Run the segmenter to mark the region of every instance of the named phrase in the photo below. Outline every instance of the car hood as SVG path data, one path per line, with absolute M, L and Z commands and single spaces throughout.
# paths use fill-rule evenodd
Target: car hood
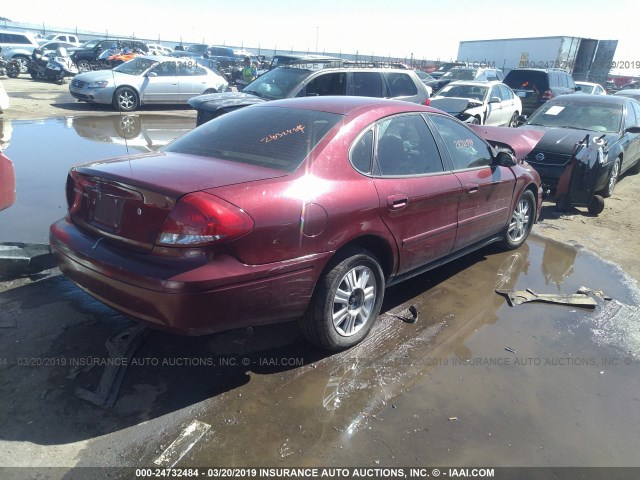
M 124 77 L 130 79 L 138 78 L 132 75 L 124 74 L 111 70 L 99 70 L 97 71 L 87 72 L 76 75 L 73 79 L 91 83 L 89 82 L 93 82 L 103 80 L 111 80 Z M 130 80 L 126 83 L 132 82 Z
M 537 150 L 562 154 L 571 155 L 576 144 L 584 139 L 588 133 L 592 139 L 593 138 L 602 136 L 604 132 L 600 132 L 566 128 L 548 127 L 529 125 L 522 125 L 516 130 L 542 132 L 543 136 L 536 147 Z M 615 133 L 606 133 L 604 140 L 610 145 L 619 139 L 619 134 Z
M 522 160 L 535 148 L 539 147 L 538 143 L 543 136 L 545 132 L 518 128 L 518 129 L 499 127 L 495 127 L 480 125 L 469 125 L 475 132 L 491 144 L 499 146 L 504 145 L 509 146 L 514 152 L 517 159 Z
M 177 197 L 186 193 L 230 185 L 287 176 L 287 173 L 278 170 L 213 158 L 168 152 L 155 152 L 155 153 L 121 157 L 80 165 L 73 168 L 85 175 L 99 177 L 122 184 L 139 187 Z
M 482 106 L 484 104 L 478 100 L 456 97 L 438 97 L 431 99 L 430 104 L 431 107 L 439 109 L 454 116 L 465 111 L 465 110 Z
M 188 101 L 190 106 L 198 110 L 202 110 L 215 111 L 221 108 L 244 106 L 266 102 L 267 100 L 254 95 L 241 92 L 228 92 L 224 93 L 201 95 L 194 97 Z

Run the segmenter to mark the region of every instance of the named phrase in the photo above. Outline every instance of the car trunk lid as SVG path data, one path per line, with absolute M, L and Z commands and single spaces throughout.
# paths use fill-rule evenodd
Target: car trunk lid
M 179 199 L 189 193 L 224 186 L 286 176 L 286 172 L 213 158 L 207 158 L 175 153 L 158 153 L 117 159 L 74 167 L 69 175 L 67 183 L 67 197 L 71 219 L 78 225 L 100 236 L 117 241 L 138 249 L 149 250 L 153 248 L 165 221 Z

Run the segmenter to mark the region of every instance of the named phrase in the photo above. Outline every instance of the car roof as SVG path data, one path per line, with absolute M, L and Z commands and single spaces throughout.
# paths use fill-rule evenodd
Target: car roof
M 508 86 L 502 82 L 498 80 L 488 81 L 472 81 L 460 80 L 456 80 L 451 82 L 443 88 L 454 85 L 466 85 L 484 87 L 490 87 L 494 85 L 503 85 Z
M 592 82 L 576 81 L 575 82 L 575 83 L 581 85 L 594 86 L 600 86 L 600 84 Z
M 285 108 L 299 108 L 346 115 L 360 109 L 370 110 L 378 108 L 390 107 L 407 111 L 430 112 L 441 113 L 440 111 L 433 108 L 418 104 L 404 101 L 371 97 L 341 96 L 319 96 L 317 97 L 300 97 L 288 99 L 276 100 L 255 105 L 250 108 L 280 107 Z
M 339 60 L 342 61 L 343 59 L 336 57 L 322 55 L 312 54 L 280 54 L 272 56 L 275 58 L 283 58 L 299 60 L 318 60 L 335 61 Z
M 615 95 L 624 96 L 636 95 L 640 95 L 640 89 L 624 89 L 626 90 L 621 90 L 615 93 Z
M 624 98 L 621 96 L 616 97 L 615 95 L 579 95 L 575 94 L 573 95 L 564 95 L 558 96 L 548 101 L 547 103 L 551 102 L 558 103 L 564 101 L 575 103 L 583 103 L 616 104 L 620 105 L 630 99 Z

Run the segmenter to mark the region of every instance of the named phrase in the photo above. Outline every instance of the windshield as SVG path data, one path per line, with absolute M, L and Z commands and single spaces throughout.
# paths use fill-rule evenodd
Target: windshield
M 475 99 L 475 100 L 484 101 L 488 92 L 488 87 L 472 85 L 462 85 L 450 84 L 442 89 L 437 93 L 437 97 L 451 97 Z
M 443 78 L 452 79 L 469 80 L 473 80 L 475 76 L 475 70 L 459 69 L 452 69 L 443 75 Z
M 199 45 L 192 45 L 187 48 L 186 51 L 192 53 L 200 54 L 204 53 L 207 48 L 207 45 L 197 44 Z
M 90 40 L 83 44 L 82 47 L 83 48 L 91 48 L 95 47 L 99 42 L 100 44 L 100 40 L 94 39 L 95 40 Z
M 140 75 L 154 65 L 158 63 L 156 60 L 152 60 L 145 58 L 135 58 L 120 65 L 112 70 L 115 71 L 126 74 L 133 75 Z
M 342 119 L 342 115 L 311 110 L 271 107 L 245 108 L 220 116 L 193 130 L 162 150 L 166 151 L 215 158 L 290 172 L 296 169 L 329 131 L 333 127 Z
M 589 130 L 600 132 L 617 132 L 620 130 L 622 121 L 622 105 L 614 104 L 591 103 L 585 102 L 548 102 L 537 110 L 526 123 L 530 125 L 538 125 L 551 127 L 570 128 Z
M 264 74 L 259 77 L 242 90 L 244 93 L 253 93 L 261 97 L 271 100 L 286 98 L 290 97 L 293 92 L 308 75 L 310 71 L 305 69 L 295 68 L 279 67 Z
M 46 40 L 54 40 L 56 36 L 56 34 L 51 34 L 46 36 L 43 38 Z

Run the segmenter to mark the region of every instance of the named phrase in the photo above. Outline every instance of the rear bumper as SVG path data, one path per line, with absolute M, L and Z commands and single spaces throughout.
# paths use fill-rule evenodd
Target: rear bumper
M 299 318 L 307 309 L 316 281 L 331 253 L 324 253 L 266 265 L 245 265 L 227 254 L 212 258 L 167 258 L 152 254 L 135 252 L 102 242 L 80 230 L 66 218 L 52 224 L 50 231 L 51 249 L 62 272 L 81 288 L 102 302 L 155 328 L 187 335 L 202 335 L 230 329 L 278 322 Z

